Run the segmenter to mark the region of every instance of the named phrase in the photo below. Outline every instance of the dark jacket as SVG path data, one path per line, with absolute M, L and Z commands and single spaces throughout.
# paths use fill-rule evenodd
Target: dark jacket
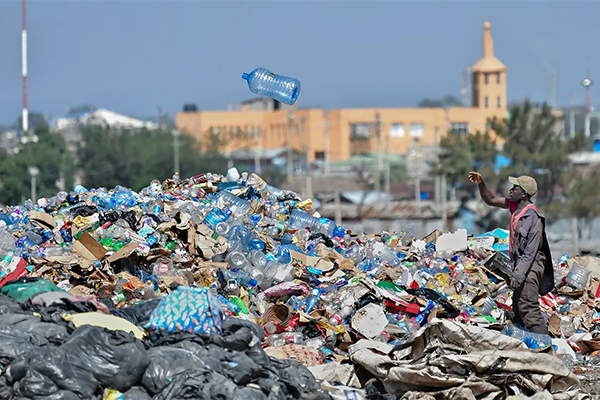
M 515 264 L 513 274 L 513 278 L 517 279 L 518 283 L 522 285 L 525 281 L 527 275 L 535 263 L 540 264 L 544 266 L 544 271 L 539 290 L 540 295 L 545 295 L 554 289 L 554 273 L 551 254 L 545 231 L 545 218 L 533 209 L 526 211 L 517 223 L 514 236 L 512 258 Z

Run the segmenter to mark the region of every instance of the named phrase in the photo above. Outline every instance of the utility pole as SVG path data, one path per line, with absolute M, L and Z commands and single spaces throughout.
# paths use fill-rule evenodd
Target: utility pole
M 293 164 L 293 159 L 292 155 L 293 151 L 293 147 L 292 138 L 293 140 L 292 132 L 294 120 L 294 113 L 289 111 L 288 116 L 288 123 L 287 158 L 287 180 L 288 184 L 292 184 Z
M 181 134 L 180 130 L 175 129 L 173 130 L 172 131 L 173 140 L 174 154 L 174 173 L 179 173 L 180 171 L 180 166 L 179 145 L 179 138 Z
M 308 140 L 306 132 L 306 118 L 301 116 L 300 121 L 300 125 L 301 135 L 303 143 L 303 150 L 305 154 L 305 169 L 306 167 L 305 176 L 305 198 L 308 199 L 312 198 L 312 180 L 310 164 L 310 154 Z
M 575 136 L 575 119 L 574 102 L 573 95 L 570 95 L 569 100 L 570 109 L 569 116 L 569 137 L 572 138 Z
M 590 115 L 591 111 L 590 94 L 590 87 L 593 83 L 590 77 L 589 58 L 589 54 L 586 57 L 586 76 L 582 83 L 585 88 L 586 111 L 585 118 L 585 126 L 584 130 L 586 139 L 590 137 Z
M 258 137 L 258 131 L 256 125 L 257 124 L 253 124 L 252 129 L 252 134 L 254 142 L 254 162 L 255 172 L 260 175 L 262 171 L 261 170 L 260 153 L 260 149 Z
M 22 126 L 23 132 L 27 132 L 29 129 L 28 109 L 27 90 L 27 75 L 28 71 L 27 60 L 27 40 L 26 17 L 26 0 L 22 0 L 22 93 L 23 98 L 22 117 Z
M 385 177 L 385 182 L 386 202 L 385 207 L 386 215 L 389 219 L 391 216 L 391 207 L 390 203 L 391 199 L 390 200 L 391 194 L 391 170 L 390 172 L 391 167 L 389 147 L 389 136 L 387 136 L 385 141 L 386 143 L 386 154 Z
M 39 170 L 36 166 L 28 166 L 28 171 L 31 177 L 31 199 L 35 206 L 36 203 L 37 205 L 37 175 L 38 177 L 40 171 Z
M 328 110 L 324 110 L 324 138 L 325 142 L 324 149 L 324 173 L 327 174 L 330 172 L 330 146 L 329 127 L 329 123 L 328 118 L 329 114 Z
M 334 195 L 335 215 L 335 222 L 337 226 L 341 226 L 342 224 L 341 203 L 340 196 L 340 192 L 339 190 L 335 190 Z
M 447 189 L 446 178 L 445 174 L 442 174 L 441 179 L 441 202 L 442 204 L 441 208 L 442 214 L 442 221 L 443 231 L 445 232 L 448 230 L 447 225 L 448 227 L 447 214 Z
M 578 222 L 576 216 L 571 218 L 572 238 L 573 256 L 575 256 L 579 255 L 579 251 L 580 251 L 579 247 L 578 238 L 579 233 L 578 232 Z
M 552 70 L 551 73 L 551 99 L 552 107 L 554 110 L 557 106 L 557 101 L 556 82 L 556 71 Z
M 376 135 L 377 145 L 377 171 L 375 185 L 376 191 L 380 191 L 380 179 L 381 173 L 383 169 L 383 164 L 381 142 L 381 131 L 380 114 L 376 113 L 375 131 Z

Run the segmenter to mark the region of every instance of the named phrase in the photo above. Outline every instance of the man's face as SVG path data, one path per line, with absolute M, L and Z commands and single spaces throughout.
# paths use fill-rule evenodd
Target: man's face
M 526 198 L 526 193 L 520 186 L 516 185 L 510 189 L 509 196 L 509 198 L 514 202 L 518 202 Z

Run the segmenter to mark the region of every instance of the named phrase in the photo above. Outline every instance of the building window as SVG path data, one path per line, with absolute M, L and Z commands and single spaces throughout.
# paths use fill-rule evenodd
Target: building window
M 390 136 L 393 137 L 404 137 L 405 135 L 405 127 L 404 123 L 394 123 L 390 125 Z
M 490 128 L 491 128 L 491 126 L 490 122 L 486 122 L 485 129 L 486 132 L 489 132 Z
M 500 72 L 496 72 L 496 78 L 497 84 L 500 84 Z
M 486 86 L 489 82 L 489 73 L 485 72 L 487 73 L 484 73 L 484 83 Z
M 488 108 L 489 106 L 489 100 L 487 96 L 485 97 L 485 101 L 484 105 L 485 103 L 485 108 Z
M 410 136 L 413 137 L 420 137 L 424 136 L 424 124 L 422 123 L 411 123 L 410 126 Z
M 455 134 L 463 135 L 467 135 L 469 132 L 469 124 L 466 122 L 453 122 L 451 125 L 451 132 Z
M 499 95 L 497 98 L 497 107 L 500 108 L 501 108 L 501 98 Z
M 360 123 L 358 124 L 351 124 L 351 139 L 354 140 L 360 140 L 369 139 L 371 135 L 371 124 Z

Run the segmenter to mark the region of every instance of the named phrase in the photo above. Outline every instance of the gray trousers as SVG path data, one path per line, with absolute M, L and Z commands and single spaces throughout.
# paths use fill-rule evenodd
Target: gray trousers
M 515 314 L 515 323 L 521 323 L 532 332 L 547 334 L 548 330 L 546 322 L 542 315 L 539 303 L 539 294 L 540 286 L 544 270 L 544 263 L 535 262 L 528 274 L 524 283 L 519 288 L 514 291 L 513 298 L 513 310 Z

